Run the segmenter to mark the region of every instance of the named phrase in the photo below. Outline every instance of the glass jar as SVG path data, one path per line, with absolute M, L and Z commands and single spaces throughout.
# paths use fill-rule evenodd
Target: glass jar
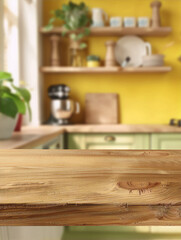
M 82 67 L 86 65 L 86 48 L 83 48 L 85 49 L 80 48 L 80 42 L 71 42 L 69 49 L 69 65 L 73 67 Z

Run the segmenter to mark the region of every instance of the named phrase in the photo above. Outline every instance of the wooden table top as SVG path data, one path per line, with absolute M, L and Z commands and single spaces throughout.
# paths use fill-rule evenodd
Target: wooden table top
M 0 141 L 0 149 L 13 149 L 28 148 L 32 148 L 47 142 L 48 141 L 65 132 L 70 133 L 181 133 L 181 128 L 177 127 L 174 127 L 166 125 L 124 125 L 120 124 L 110 125 L 90 125 L 83 124 L 79 125 L 57 126 L 41 125 L 43 126 L 33 127 L 31 126 L 23 127 L 22 131 L 14 133 L 11 139 Z
M 168 225 L 181 226 L 181 151 L 146 151 L 100 150 L 96 151 L 90 150 L 25 150 L 19 150 L 0 150 L 0 226 L 23 226 L 27 225 L 34 226 L 41 226 L 46 225 L 57 226 L 106 225 L 136 225 L 145 226 Z

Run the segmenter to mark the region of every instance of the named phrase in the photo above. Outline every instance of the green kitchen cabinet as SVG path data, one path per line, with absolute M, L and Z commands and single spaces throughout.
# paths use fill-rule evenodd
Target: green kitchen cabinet
M 68 134 L 67 139 L 67 148 L 70 149 L 89 149 L 94 150 L 99 149 L 103 150 L 104 149 L 148 149 L 150 148 L 150 138 L 149 134 L 112 134 L 108 133 L 102 134 L 103 133 L 97 134 L 84 134 L 78 133 L 80 134 L 75 133 L 77 134 Z
M 61 135 L 60 135 L 57 137 L 51 140 L 40 145 L 34 148 L 37 149 L 64 149 L 64 138 L 62 133 Z
M 81 227 L 77 226 L 78 227 L 66 227 L 63 235 L 62 240 L 111 240 L 109 239 L 116 240 L 126 240 L 124 239 L 131 240 L 143 240 L 147 239 L 150 240 L 175 240 L 180 239 L 180 234 L 181 232 L 180 227 L 174 227 L 173 231 L 170 227 L 151 227 L 145 226 L 141 227 L 134 226 L 130 227 L 124 226 L 99 226 L 95 227 L 89 226 L 85 226 Z M 170 229 L 170 231 L 167 230 Z
M 180 150 L 181 148 L 181 134 L 179 133 L 163 133 L 159 134 L 151 134 L 151 149 L 154 150 Z

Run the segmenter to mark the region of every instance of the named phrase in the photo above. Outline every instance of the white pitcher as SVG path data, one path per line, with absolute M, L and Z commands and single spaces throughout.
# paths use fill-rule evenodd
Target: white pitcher
M 108 16 L 106 12 L 103 9 L 99 8 L 93 8 L 92 11 L 92 27 L 101 27 L 105 26 L 105 21 L 109 20 L 108 19 Z

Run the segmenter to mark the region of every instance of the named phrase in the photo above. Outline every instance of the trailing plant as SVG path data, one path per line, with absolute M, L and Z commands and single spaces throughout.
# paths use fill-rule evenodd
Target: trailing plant
M 46 30 L 50 30 L 53 28 L 55 20 L 62 20 L 64 24 L 63 27 L 64 28 L 63 35 L 64 37 L 67 32 L 72 31 L 72 33 L 70 33 L 70 38 L 74 41 L 81 41 L 84 37 L 89 35 L 90 31 L 89 27 L 92 21 L 89 12 L 89 8 L 82 2 L 79 4 L 74 3 L 70 1 L 68 4 L 63 4 L 62 9 L 58 9 L 52 12 L 53 13 L 53 17 L 49 20 L 49 24 L 46 26 Z M 85 48 L 87 45 L 84 43 L 80 43 L 80 48 Z
M 18 113 L 23 114 L 27 113 L 26 112 L 27 109 L 31 120 L 31 111 L 30 104 L 31 96 L 30 92 L 26 89 L 21 87 L 16 87 L 13 83 L 13 79 L 11 74 L 9 73 L 4 72 L 0 72 L 0 113 L 1 113 L 12 118 L 15 118 Z

